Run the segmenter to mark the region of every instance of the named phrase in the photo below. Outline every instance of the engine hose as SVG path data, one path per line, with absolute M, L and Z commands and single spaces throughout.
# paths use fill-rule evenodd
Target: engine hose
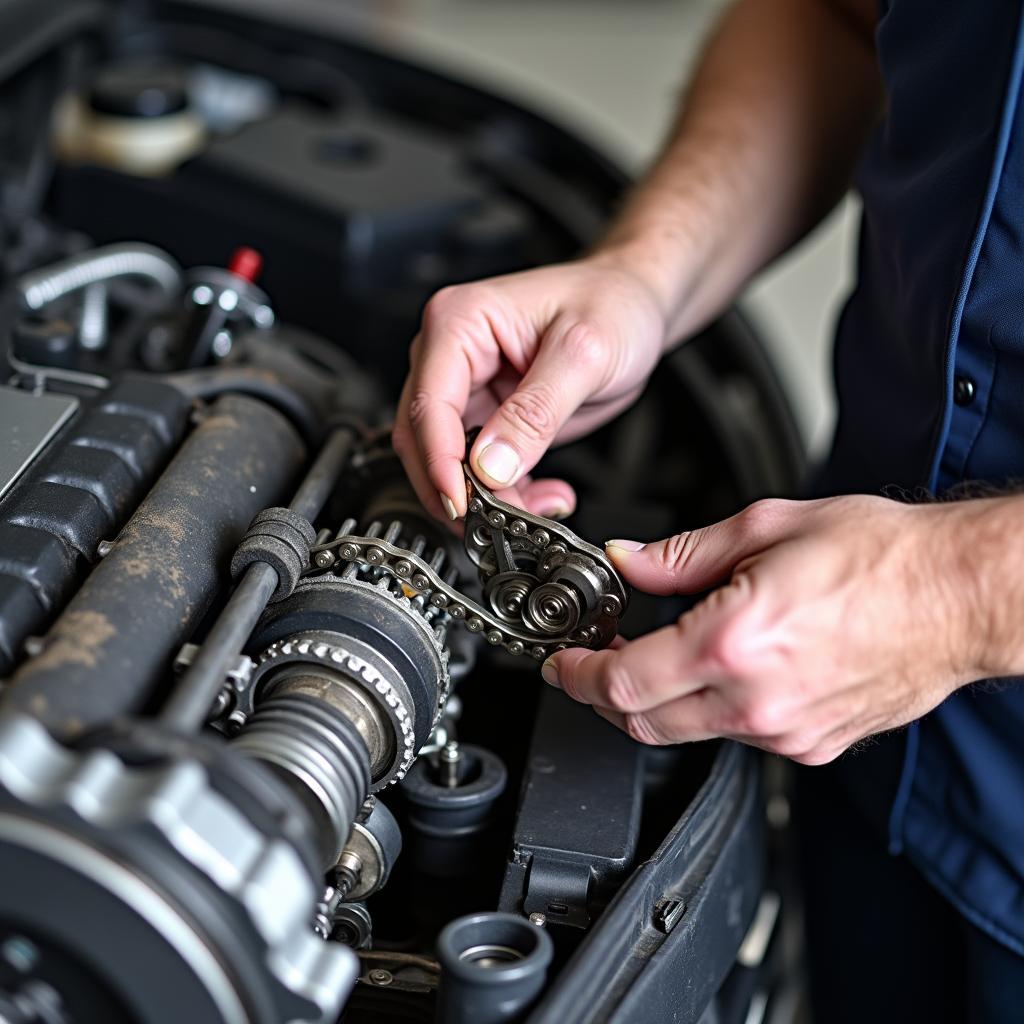
M 81 289 L 117 278 L 130 276 L 146 278 L 155 284 L 168 298 L 177 293 L 181 282 L 181 270 L 171 256 L 156 247 L 140 243 L 111 245 L 67 258 L 43 268 L 26 273 L 18 280 L 17 287 L 25 306 L 31 310 L 39 310 L 56 300 Z

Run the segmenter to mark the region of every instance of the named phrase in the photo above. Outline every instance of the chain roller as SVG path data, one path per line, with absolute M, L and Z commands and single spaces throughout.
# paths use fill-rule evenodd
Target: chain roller
M 628 602 L 629 590 L 603 551 L 579 538 L 564 525 L 520 510 L 498 499 L 466 468 L 468 512 L 465 523 L 464 545 L 470 560 L 476 565 L 483 590 L 482 604 L 451 585 L 418 554 L 383 538 L 347 533 L 312 548 L 309 575 L 329 571 L 340 562 L 370 565 L 399 581 L 407 597 L 422 596 L 473 632 L 482 634 L 488 643 L 516 655 L 527 653 L 539 661 L 571 645 L 599 649 L 611 642 Z

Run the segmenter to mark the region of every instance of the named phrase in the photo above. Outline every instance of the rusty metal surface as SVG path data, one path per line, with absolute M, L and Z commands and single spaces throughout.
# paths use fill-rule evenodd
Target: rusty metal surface
M 42 652 L 22 665 L 3 694 L 0 708 L 16 708 L 34 714 L 56 733 L 69 736 L 119 716 L 140 710 L 169 669 L 174 654 L 193 631 L 221 585 L 229 579 L 227 568 L 232 552 L 256 512 L 279 501 L 302 467 L 306 452 L 292 425 L 266 404 L 246 397 L 230 395 L 217 399 L 120 534 L 109 554 L 102 560 L 44 639 Z

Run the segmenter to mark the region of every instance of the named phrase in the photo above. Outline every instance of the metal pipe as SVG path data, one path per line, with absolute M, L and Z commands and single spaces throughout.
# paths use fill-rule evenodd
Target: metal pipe
M 328 437 L 316 460 L 303 480 L 289 506 L 290 510 L 302 515 L 312 522 L 323 508 L 349 457 L 356 434 L 355 429 L 347 424 L 334 429 Z
M 26 308 L 37 311 L 61 297 L 94 284 L 126 276 L 142 277 L 152 282 L 169 298 L 175 295 L 180 286 L 181 272 L 176 262 L 165 252 L 153 246 L 138 243 L 110 245 L 67 258 L 51 265 L 25 274 L 16 283 Z
M 266 563 L 256 562 L 250 565 L 202 644 L 187 672 L 178 683 L 160 715 L 166 725 L 184 731 L 200 729 L 205 722 L 230 669 L 267 605 L 278 583 L 277 572 Z M 348 457 L 356 433 L 350 426 L 341 426 L 332 432 L 298 489 L 288 508 L 312 521 L 325 503 Z
M 182 641 L 198 624 L 222 583 L 232 553 L 256 512 L 279 500 L 306 455 L 297 435 L 285 418 L 262 402 L 229 394 L 219 399 L 192 433 L 114 543 L 44 639 L 41 653 L 25 662 L 4 691 L 2 706 L 32 713 L 58 735 L 70 736 L 123 715 L 139 712 L 154 695 Z

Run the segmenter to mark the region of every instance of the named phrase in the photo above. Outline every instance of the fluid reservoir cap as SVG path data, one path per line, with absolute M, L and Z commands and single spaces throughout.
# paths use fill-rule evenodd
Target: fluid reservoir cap
M 92 84 L 88 104 L 95 113 L 118 117 L 152 119 L 182 112 L 188 107 L 188 95 L 183 70 L 175 65 L 143 60 L 117 64 L 101 72 Z

